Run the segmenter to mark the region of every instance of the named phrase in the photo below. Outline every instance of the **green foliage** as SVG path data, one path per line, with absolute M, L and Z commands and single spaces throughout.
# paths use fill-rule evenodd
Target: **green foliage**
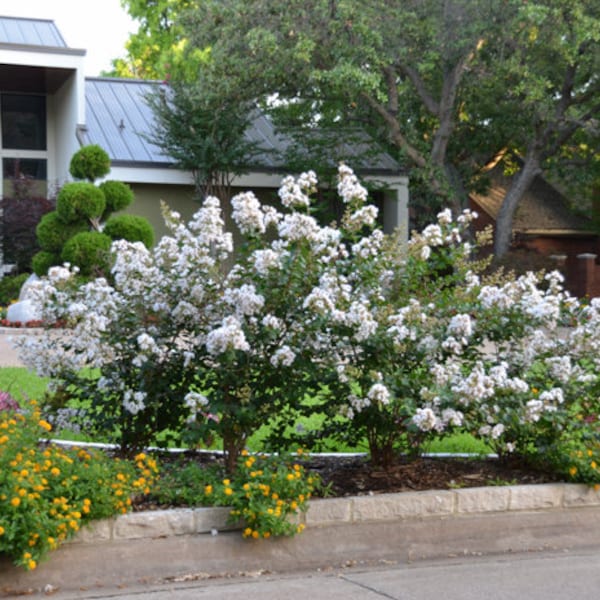
M 97 231 L 88 231 L 75 234 L 65 244 L 61 254 L 62 260 L 77 266 L 83 276 L 88 276 L 93 274 L 106 272 L 110 266 L 110 255 L 109 253 L 112 241 L 108 235 Z
M 109 236 L 112 240 L 123 239 L 132 242 L 141 241 L 148 249 L 154 244 L 154 231 L 147 219 L 134 215 L 116 215 L 109 218 L 104 225 L 103 233 Z
M 30 571 L 52 550 L 71 537 L 86 523 L 93 519 L 105 518 L 129 510 L 132 495 L 146 492 L 156 476 L 156 463 L 144 456 L 138 456 L 134 463 L 115 460 L 99 452 L 40 445 L 39 439 L 47 436 L 52 427 L 43 419 L 36 405 L 32 403 L 30 412 L 24 414 L 0 409 L 0 553 L 6 553 L 18 565 Z
M 50 267 L 60 264 L 61 260 L 60 255 L 44 250 L 42 250 L 34 255 L 31 263 L 33 272 L 40 277 L 46 275 Z
M 29 273 L 20 273 L 22 274 L 11 276 L 4 276 L 0 281 L 0 306 L 6 306 L 19 298 L 20 291 L 23 285 L 29 276 Z
M 105 211 L 103 215 L 103 220 L 106 220 L 107 217 L 114 212 L 117 212 L 129 206 L 134 201 L 134 195 L 129 185 L 119 181 L 109 180 L 100 184 L 99 188 L 104 194 L 106 204 Z
M 56 213 L 61 221 L 68 224 L 80 222 L 85 219 L 91 220 L 95 220 L 99 219 L 105 210 L 106 204 L 104 195 L 100 189 L 92 183 L 82 182 L 73 182 L 65 185 L 58 194 L 57 200 Z
M 319 485 L 318 476 L 306 472 L 300 461 L 303 452 L 298 453 L 296 463 L 291 457 L 279 456 L 250 455 L 244 451 L 237 463 L 234 473 L 226 477 L 221 466 L 203 467 L 195 463 L 182 464 L 165 471 L 160 480 L 153 488 L 151 498 L 160 504 L 195 506 L 223 506 L 232 507 L 230 522 L 243 524 L 243 537 L 254 539 L 293 535 L 302 531 L 303 527 L 293 516 L 306 511 L 308 501 Z
M 98 145 L 89 145 L 83 147 L 75 153 L 71 159 L 69 171 L 72 176 L 77 179 L 85 179 L 90 182 L 103 177 L 109 173 L 110 169 L 110 159 L 106 151 Z
M 42 249 L 49 253 L 59 255 L 66 241 L 75 234 L 84 231 L 89 228 L 89 225 L 83 221 L 79 221 L 68 223 L 61 219 L 57 211 L 53 211 L 43 216 L 36 228 L 36 233 L 38 241 Z
M 200 197 L 214 195 L 224 200 L 230 197 L 230 185 L 233 178 L 246 172 L 253 158 L 259 151 L 258 142 L 247 140 L 245 133 L 253 114 L 251 102 L 238 98 L 233 100 L 217 99 L 207 94 L 203 82 L 189 83 L 182 81 L 173 81 L 167 89 L 159 88 L 147 98 L 157 120 L 157 127 L 150 140 L 176 161 L 179 167 L 191 171 Z
M 113 67 L 112 76 L 123 77 L 132 77 L 158 80 L 165 79 L 173 69 L 181 60 L 183 33 L 178 22 L 178 17 L 183 11 L 192 7 L 196 3 L 189 0 L 156 0 L 150 3 L 145 0 L 123 0 L 122 5 L 128 13 L 139 25 L 136 32 L 131 34 L 126 44 L 127 54 L 126 59 L 117 59 L 113 61 Z

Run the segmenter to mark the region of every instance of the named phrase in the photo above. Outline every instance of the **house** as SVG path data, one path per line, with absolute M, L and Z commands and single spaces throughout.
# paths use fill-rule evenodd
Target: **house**
M 600 237 L 591 219 L 574 211 L 563 194 L 542 177 L 537 176 L 517 207 L 513 223 L 512 262 L 524 257 L 533 266 L 539 266 L 559 268 L 567 279 L 566 286 L 577 296 L 600 296 L 600 265 L 595 277 L 596 259 L 600 252 Z M 501 167 L 495 167 L 489 174 L 491 183 L 486 193 L 475 193 L 470 195 L 470 207 L 480 214 L 475 226 L 481 230 L 488 226 L 494 227 L 501 205 L 511 183 L 511 177 L 503 173 Z
M 69 180 L 69 159 L 82 145 L 98 144 L 107 151 L 111 159 L 110 178 L 127 182 L 133 189 L 136 199 L 129 210 L 148 218 L 160 234 L 164 232 L 160 209 L 160 199 L 186 217 L 191 216 L 198 206 L 193 197 L 192 174 L 176 168 L 172 160 L 146 139 L 155 127 L 152 112 L 143 100 L 153 84 L 147 81 L 84 77 L 85 50 L 69 48 L 52 20 L 0 17 L 0 166 L 3 195 L 8 191 L 11 177 L 26 176 L 34 179 L 41 190 L 47 191 Z M 277 134 L 268 118 L 258 114 L 246 135 L 266 149 L 248 168 L 248 173 L 233 181 L 234 190 L 251 190 L 272 198 L 286 172 L 286 165 L 270 151 L 283 149 L 289 141 Z M 382 152 L 373 157 L 357 171 L 363 179 L 377 182 L 382 190 L 383 225 L 386 232 L 398 230 L 406 238 L 408 226 L 408 179 L 399 166 L 390 156 Z M 352 148 L 346 148 L 346 155 L 332 158 L 348 158 L 351 167 Z

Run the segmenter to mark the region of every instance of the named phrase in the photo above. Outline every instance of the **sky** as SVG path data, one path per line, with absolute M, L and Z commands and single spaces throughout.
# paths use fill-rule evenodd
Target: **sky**
M 0 4 L 0 15 L 5 16 L 30 17 L 54 20 L 68 47 L 87 50 L 85 61 L 85 76 L 98 76 L 101 71 L 110 69 L 112 59 L 125 55 L 124 45 L 130 34 L 137 29 L 137 25 L 120 5 L 120 0 L 19 0 L 12 2 L 2 0 Z

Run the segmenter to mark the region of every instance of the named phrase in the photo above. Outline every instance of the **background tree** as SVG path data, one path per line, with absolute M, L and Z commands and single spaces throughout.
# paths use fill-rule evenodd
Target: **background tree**
M 486 183 L 484 175 L 489 166 L 505 159 L 516 173 L 497 222 L 496 254 L 504 254 L 510 242 L 513 215 L 532 178 L 541 173 L 554 177 L 568 173 L 559 167 L 578 134 L 597 146 L 598 80 L 600 17 L 598 3 L 588 0 L 443 0 L 363 1 L 299 0 L 262 2 L 258 0 L 203 0 L 180 6 L 170 14 L 180 29 L 182 57 L 203 52 L 207 59 L 198 65 L 205 95 L 260 101 L 281 127 L 309 133 L 332 126 L 341 132 L 357 125 L 369 133 L 410 169 L 412 205 L 426 218 L 445 204 L 457 209 L 465 205 L 469 192 Z M 581 174 L 570 182 L 581 189 Z
M 184 40 L 184 33 L 177 23 L 177 16 L 184 10 L 191 7 L 196 3 L 192 0 L 121 0 L 121 4 L 131 17 L 139 23 L 138 30 L 131 34 L 126 44 L 127 57 L 116 59 L 112 61 L 113 70 L 107 75 L 119 77 L 135 77 L 147 79 L 163 79 L 170 70 L 170 64 L 180 51 Z
M 191 82 L 179 73 L 169 84 L 158 87 L 147 99 L 154 113 L 158 126 L 150 140 L 176 161 L 181 168 L 192 172 L 197 195 L 201 199 L 211 194 L 227 201 L 231 196 L 231 183 L 235 177 L 247 171 L 252 159 L 259 151 L 258 144 L 247 139 L 245 134 L 255 110 L 250 101 L 234 98 L 218 98 L 202 93 L 202 82 Z

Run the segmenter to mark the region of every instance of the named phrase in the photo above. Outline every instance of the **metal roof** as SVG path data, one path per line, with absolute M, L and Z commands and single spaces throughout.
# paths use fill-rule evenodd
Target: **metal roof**
M 115 165 L 147 167 L 173 165 L 174 161 L 161 152 L 159 148 L 148 141 L 156 127 L 154 116 L 144 98 L 156 88 L 156 82 L 128 79 L 106 78 L 87 78 L 85 86 L 86 110 L 86 127 L 80 130 L 81 141 L 85 144 L 98 144 L 106 150 Z M 276 131 L 273 124 L 267 116 L 258 111 L 245 135 L 251 141 L 258 142 L 265 151 L 254 158 L 254 164 L 248 165 L 248 170 L 285 171 L 284 153 L 292 141 Z M 398 174 L 401 170 L 399 164 L 386 153 L 379 151 L 371 156 L 361 167 L 365 171 Z M 350 159 L 353 155 L 358 155 L 363 148 L 359 144 L 345 145 L 339 144 L 339 149 L 345 154 L 339 158 Z M 366 139 L 363 135 L 363 145 Z
M 54 22 L 50 20 L 12 17 L 0 16 L 0 43 L 19 45 L 64 48 L 68 47 Z

